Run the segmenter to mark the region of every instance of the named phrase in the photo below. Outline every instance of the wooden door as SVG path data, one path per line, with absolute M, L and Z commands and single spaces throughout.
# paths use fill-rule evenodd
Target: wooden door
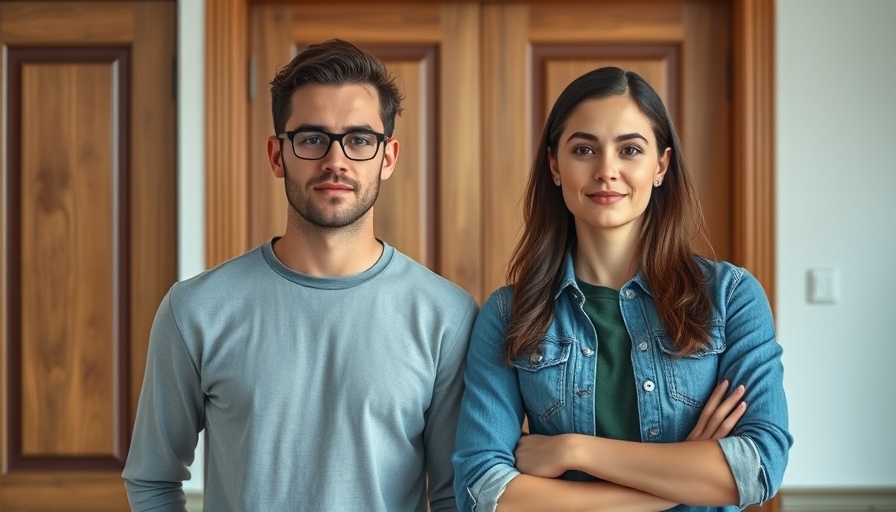
M 0 43 L 5 61 L 0 116 L 3 121 L 2 238 L 0 304 L 0 424 L 4 425 L 0 447 L 0 509 L 7 511 L 120 511 L 129 510 L 120 474 L 126 457 L 144 369 L 150 325 L 159 302 L 176 277 L 175 116 L 172 75 L 175 50 L 175 3 L 171 1 L 138 2 L 0 2 Z
M 618 65 L 639 71 L 661 92 L 681 130 L 683 142 L 699 184 L 717 256 L 730 258 L 730 106 L 726 95 L 728 60 L 731 54 L 730 15 L 726 2 L 683 1 L 563 3 L 559 2 L 361 5 L 336 2 L 316 6 L 260 3 L 251 7 L 250 50 L 252 64 L 249 147 L 249 195 L 250 245 L 257 244 L 284 230 L 286 205 L 281 183 L 273 178 L 267 164 L 264 141 L 272 131 L 268 83 L 278 67 L 288 61 L 302 45 L 335 37 L 348 39 L 380 56 L 398 77 L 407 96 L 404 114 L 397 121 L 396 135 L 402 145 L 397 171 L 383 187 L 374 215 L 378 235 L 482 299 L 504 282 L 506 266 L 520 230 L 520 201 L 534 154 L 534 140 L 555 97 L 574 77 L 601 65 Z

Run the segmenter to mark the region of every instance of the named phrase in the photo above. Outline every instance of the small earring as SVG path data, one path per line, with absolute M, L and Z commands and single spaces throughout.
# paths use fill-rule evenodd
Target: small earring
M 661 185 L 662 181 L 661 179 L 656 179 L 658 180 L 654 181 L 654 187 L 659 187 Z
M 559 178 L 555 178 L 554 181 L 554 182 L 556 186 L 560 186 L 560 182 L 561 183 Z

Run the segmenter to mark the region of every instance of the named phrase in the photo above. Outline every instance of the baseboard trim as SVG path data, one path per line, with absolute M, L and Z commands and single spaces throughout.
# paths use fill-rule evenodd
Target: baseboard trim
M 203 512 L 203 494 L 195 492 L 185 492 L 186 500 L 186 507 L 188 512 Z
M 896 512 L 896 488 L 879 489 L 785 489 L 780 491 L 782 512 Z

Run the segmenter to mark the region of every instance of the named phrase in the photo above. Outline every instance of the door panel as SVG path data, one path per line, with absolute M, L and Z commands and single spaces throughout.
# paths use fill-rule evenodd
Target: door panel
M 4 510 L 100 511 L 128 509 L 120 475 L 126 456 L 144 369 L 149 330 L 157 305 L 176 277 L 175 124 L 172 79 L 175 36 L 175 2 L 5 2 L 0 5 L 0 38 L 8 71 L 3 85 L 4 126 L 2 234 L 3 238 L 0 331 L 0 381 L 5 392 L 0 401 L 4 442 L 0 444 L 0 507 Z

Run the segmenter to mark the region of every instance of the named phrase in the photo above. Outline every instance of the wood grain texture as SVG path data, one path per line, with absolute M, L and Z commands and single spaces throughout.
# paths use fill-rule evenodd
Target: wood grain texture
M 490 292 L 483 285 L 483 247 L 482 218 L 483 212 L 482 155 L 483 147 L 493 142 L 483 138 L 481 119 L 483 105 L 481 55 L 481 17 L 479 5 L 451 3 L 442 5 L 442 13 L 439 105 L 441 114 L 439 120 L 439 167 L 437 195 L 439 256 L 438 267 L 440 274 L 472 293 L 481 304 Z
M 206 29 L 205 111 L 206 147 L 205 151 L 206 173 L 206 263 L 209 268 L 240 254 L 248 249 L 248 182 L 246 172 L 248 161 L 248 79 L 249 10 L 245 0 L 221 0 L 206 3 Z
M 388 49 L 370 48 L 371 53 L 380 55 L 387 67 L 393 74 L 405 96 L 404 113 L 396 119 L 394 136 L 400 143 L 399 158 L 392 176 L 381 183 L 380 194 L 374 207 L 374 227 L 376 235 L 417 261 L 436 271 L 435 249 L 436 245 L 434 191 L 436 174 L 434 146 L 437 119 L 434 113 L 436 104 L 435 89 L 437 63 L 435 46 L 402 47 L 398 51 L 407 52 L 405 58 L 397 60 L 398 55 L 389 56 Z
M 133 6 L 135 21 L 135 39 L 132 45 L 133 71 L 133 96 L 131 106 L 131 127 L 129 131 L 130 167 L 128 196 L 130 203 L 128 224 L 129 228 L 130 330 L 129 361 L 121 364 L 130 369 L 130 420 L 135 416 L 145 365 L 151 327 L 158 305 L 177 277 L 177 155 L 176 108 L 172 88 L 173 58 L 176 53 L 176 10 L 172 2 L 135 2 Z M 129 424 L 125 429 L 129 436 L 133 424 Z M 200 148 L 181 148 L 181 150 L 200 151 Z
M 118 298 L 115 258 L 117 234 L 114 229 L 116 175 L 115 138 L 112 123 L 119 106 L 111 102 L 114 76 L 110 64 L 36 64 L 23 66 L 22 83 L 21 252 L 22 442 L 22 455 L 107 455 L 113 453 L 115 403 L 113 373 L 116 363 L 112 357 L 119 334 L 115 329 Z
M 640 43 L 679 41 L 684 37 L 683 17 L 680 2 L 668 1 L 643 1 L 635 3 L 623 0 L 605 0 L 598 2 L 530 2 L 528 21 L 528 38 L 534 43 L 580 43 L 584 41 L 621 43 L 621 42 Z
M 762 284 L 773 307 L 775 294 L 775 125 L 774 70 L 775 62 L 774 41 L 775 11 L 774 0 L 735 0 L 733 4 L 734 34 L 733 81 L 733 147 L 734 223 L 736 232 L 732 258 L 734 262 L 749 269 Z
M 522 200 L 535 150 L 529 142 L 532 138 L 531 93 L 531 72 L 528 50 L 529 6 L 524 4 L 492 5 L 483 5 L 482 75 L 483 101 L 482 117 L 483 135 L 487 143 L 483 145 L 482 183 L 483 191 L 483 288 L 489 292 L 506 283 L 506 268 L 522 228 Z
M 257 246 L 275 236 L 283 235 L 286 224 L 288 204 L 286 200 L 283 180 L 275 178 L 268 161 L 266 146 L 268 137 L 274 134 L 271 107 L 270 82 L 280 68 L 288 63 L 296 53 L 296 43 L 291 38 L 291 6 L 274 5 L 251 10 L 251 40 L 250 53 L 254 66 L 254 75 L 249 78 L 253 80 L 254 96 L 250 102 L 249 114 L 250 120 L 248 146 L 249 158 L 248 173 L 248 210 L 249 234 L 248 247 Z M 283 147 L 288 151 L 288 143 Z
M 680 100 L 681 107 L 680 115 L 672 117 L 679 129 L 687 163 L 694 178 L 709 230 L 712 251 L 702 243 L 696 248 L 701 254 L 730 261 L 732 244 L 736 234 L 733 229 L 732 181 L 731 124 L 730 86 L 728 73 L 731 51 L 730 25 L 733 21 L 728 4 L 724 2 L 686 2 L 684 6 L 684 24 L 686 36 L 682 45 Z
M 134 22 L 130 5 L 126 2 L 111 2 L 103 4 L 84 2 L 20 2 L 0 3 L 0 40 L 7 44 L 45 44 L 50 33 L 55 44 L 76 44 L 81 45 L 93 42 L 97 42 L 105 44 L 128 43 L 133 40 Z
M 401 42 L 405 44 L 418 43 L 433 43 L 438 41 L 440 22 L 440 6 L 438 2 L 422 2 L 392 6 L 380 3 L 353 3 L 349 6 L 338 6 L 338 2 L 312 5 L 297 5 L 292 11 L 291 36 L 294 41 L 321 41 L 333 38 L 341 38 L 357 43 L 376 44 Z
M 128 508 L 120 476 L 141 384 L 150 325 L 160 300 L 176 277 L 176 181 L 174 104 L 172 96 L 176 4 L 172 1 L 140 2 L 5 2 L 0 5 L 0 43 L 5 50 L 7 73 L 4 77 L 4 182 L 3 237 L 2 343 L 0 347 L 0 385 L 4 390 L 0 411 L 5 438 L 0 444 L 0 510 L 55 511 L 124 510 Z
M 77 472 L 29 472 L 7 473 L 2 480 L 3 491 L 0 495 L 0 510 L 11 512 L 124 512 L 130 510 L 121 480 L 120 471 L 90 472 L 79 471 Z

